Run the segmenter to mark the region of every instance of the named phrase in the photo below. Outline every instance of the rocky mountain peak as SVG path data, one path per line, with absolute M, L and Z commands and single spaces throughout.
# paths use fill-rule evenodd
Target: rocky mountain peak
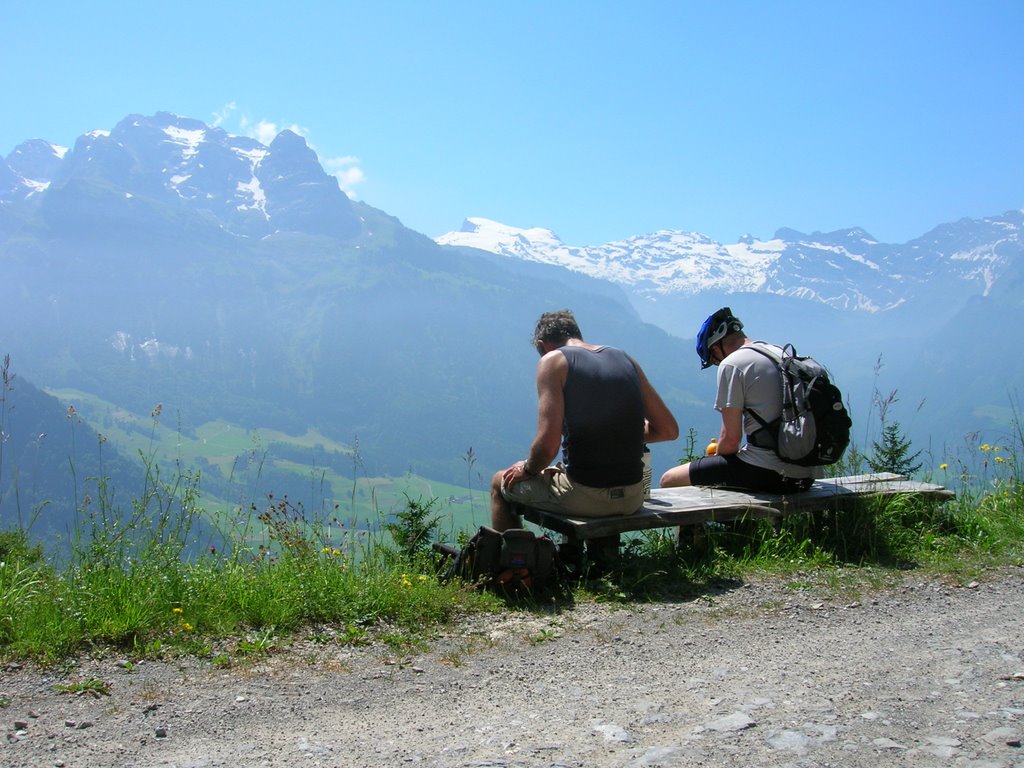
M 360 231 L 359 219 L 335 178 L 323 171 L 316 154 L 301 136 L 290 130 L 283 131 L 267 146 L 251 138 L 233 135 L 198 120 L 161 111 L 151 116 L 130 114 L 108 131 L 95 129 L 80 136 L 70 152 L 40 140 L 25 143 L 0 165 L 0 203 L 12 216 L 27 215 L 37 204 L 49 209 L 50 219 L 61 218 L 54 208 L 79 210 L 76 221 L 101 227 L 106 211 L 118 222 L 123 218 L 122 204 L 125 199 L 200 216 L 234 235 L 260 237 L 276 232 L 296 231 L 342 238 L 352 237 Z M 39 195 L 53 185 L 53 199 L 43 204 Z

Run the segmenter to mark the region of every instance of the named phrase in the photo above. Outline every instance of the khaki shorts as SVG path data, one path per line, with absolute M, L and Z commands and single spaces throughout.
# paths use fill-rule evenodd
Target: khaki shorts
M 541 474 L 521 480 L 509 488 L 502 486 L 502 496 L 511 503 L 516 503 L 549 511 L 579 517 L 600 517 L 626 515 L 635 513 L 644 504 L 644 490 L 642 481 L 632 485 L 609 488 L 596 488 L 573 482 L 559 465 L 545 469 Z

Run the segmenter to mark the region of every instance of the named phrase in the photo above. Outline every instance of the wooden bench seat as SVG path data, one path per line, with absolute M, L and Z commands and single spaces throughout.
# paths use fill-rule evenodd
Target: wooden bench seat
M 623 533 L 656 528 L 701 526 L 709 522 L 722 522 L 754 518 L 771 518 L 777 520 L 788 514 L 845 508 L 869 498 L 906 495 L 943 501 L 954 497 L 954 493 L 940 485 L 918 482 L 892 473 L 877 473 L 824 479 L 816 481 L 806 492 L 787 495 L 758 493 L 705 487 L 662 488 L 652 489 L 651 498 L 633 515 L 599 518 L 584 518 L 561 515 L 517 504 L 515 510 L 527 520 L 541 527 L 563 534 L 569 544 L 594 539 L 609 539 Z

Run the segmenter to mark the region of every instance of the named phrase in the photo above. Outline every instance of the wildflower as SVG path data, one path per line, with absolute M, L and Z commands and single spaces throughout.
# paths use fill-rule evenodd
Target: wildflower
M 1001 456 L 996 456 L 994 460 L 998 463 L 1002 464 L 1006 460 Z
M 419 582 L 424 582 L 427 580 L 427 576 L 422 574 L 421 573 L 418 577 Z
M 187 622 L 182 622 L 181 626 L 183 630 L 187 632 L 191 632 L 193 629 L 193 625 Z
M 988 443 L 984 443 L 978 448 L 983 452 L 989 452 L 992 450 L 992 446 Z
M 179 614 L 179 615 L 183 613 L 183 609 L 179 607 L 176 607 L 171 610 L 175 614 Z
M 946 471 L 948 467 L 948 463 L 941 463 L 939 466 L 940 470 Z

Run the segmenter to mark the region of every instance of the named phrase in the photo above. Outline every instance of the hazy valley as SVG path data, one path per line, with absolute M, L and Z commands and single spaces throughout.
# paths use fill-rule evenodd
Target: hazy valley
M 860 229 L 809 235 L 788 230 L 723 246 L 694 233 L 660 232 L 602 246 L 567 246 L 545 230 L 518 230 L 475 220 L 463 237 L 427 238 L 371 205 L 348 199 L 299 135 L 284 130 L 268 147 L 186 118 L 164 114 L 128 117 L 111 130 L 86 133 L 67 151 L 33 139 L 0 161 L 0 254 L 6 290 L 0 352 L 10 355 L 13 383 L 4 392 L 4 450 L 0 458 L 0 520 L 5 526 L 46 498 L 56 499 L 39 516 L 58 532 L 70 517 L 69 456 L 81 463 L 79 480 L 113 470 L 129 478 L 141 452 L 156 449 L 161 466 L 201 469 L 205 491 L 228 505 L 274 492 L 320 507 L 355 513 L 400 502 L 405 491 L 453 499 L 460 520 L 481 519 L 482 492 L 490 472 L 522 456 L 535 421 L 531 332 L 539 312 L 570 306 L 589 340 L 624 347 L 638 358 L 686 430 L 692 427 L 702 439 L 718 429 L 710 404 L 711 374 L 700 374 L 691 338 L 704 315 L 728 303 L 758 338 L 789 342 L 826 363 L 849 398 L 861 446 L 878 434 L 873 393 L 899 392 L 888 418 L 899 420 L 936 462 L 973 430 L 997 436 L 1009 429 L 1024 363 L 996 349 L 996 338 L 1022 321 L 1021 210 L 941 225 L 908 244 L 880 244 Z M 656 467 L 676 462 L 686 449 L 681 443 L 656 447 Z M 26 396 L 30 384 L 59 396 L 62 401 Z M 66 414 L 75 403 L 77 428 Z

